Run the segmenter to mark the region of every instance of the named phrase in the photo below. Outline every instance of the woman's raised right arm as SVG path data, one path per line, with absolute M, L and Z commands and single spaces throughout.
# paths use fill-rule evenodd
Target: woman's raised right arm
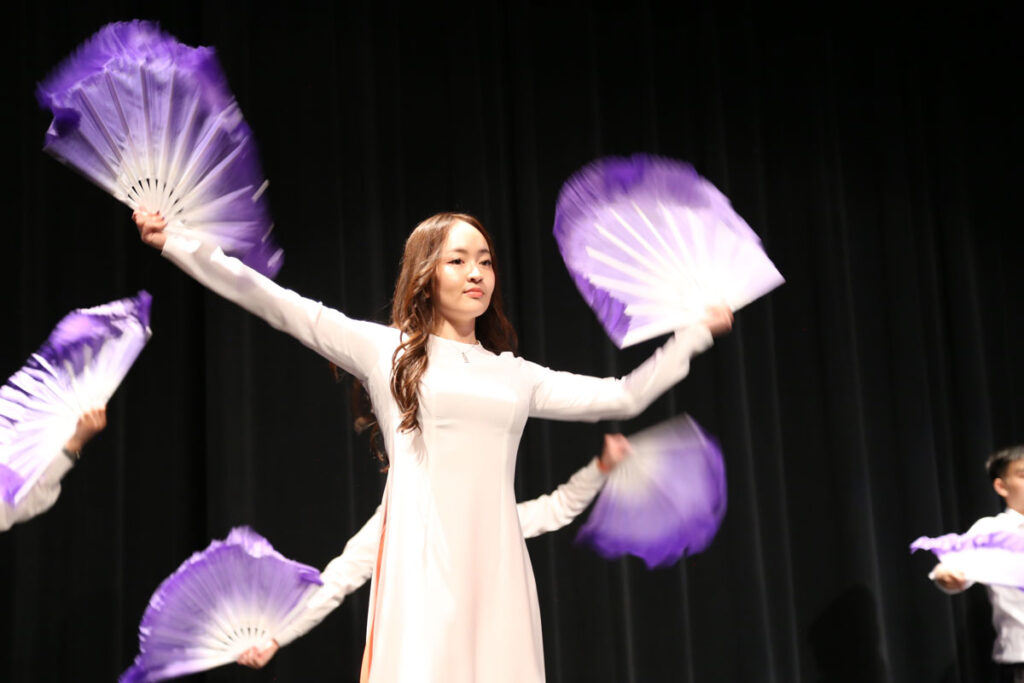
M 233 258 L 225 255 L 221 249 L 202 240 L 167 234 L 162 247 L 162 254 L 204 286 L 261 318 L 273 327 L 289 334 L 307 346 L 361 380 L 366 379 L 382 351 L 390 352 L 389 341 L 396 338 L 395 331 L 381 325 L 351 319 L 339 312 L 282 287 Z

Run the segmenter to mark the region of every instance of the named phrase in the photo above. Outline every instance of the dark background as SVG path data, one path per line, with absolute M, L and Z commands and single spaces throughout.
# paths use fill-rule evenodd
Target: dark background
M 39 151 L 49 119 L 34 103 L 33 84 L 107 20 L 153 18 L 185 43 L 214 45 L 262 151 L 279 241 L 287 254 L 278 282 L 360 318 L 384 319 L 403 239 L 419 220 L 441 209 L 476 213 L 496 236 L 503 288 L 525 357 L 555 368 L 595 374 L 625 373 L 654 349 L 654 342 L 620 352 L 611 345 L 567 277 L 550 233 L 557 191 L 569 174 L 596 156 L 648 151 L 689 160 L 731 198 L 789 282 L 739 313 L 733 333 L 695 361 L 690 378 L 631 423 L 589 426 L 531 421 L 522 441 L 516 487 L 523 498 L 549 491 L 596 452 L 602 431 L 635 429 L 686 410 L 724 444 L 731 508 L 711 549 L 668 570 L 648 572 L 638 560 L 607 562 L 572 544 L 574 529 L 529 542 L 540 597 L 550 681 L 987 681 L 991 629 L 983 590 L 948 599 L 926 581 L 933 559 L 906 551 L 915 537 L 961 530 L 1000 507 L 981 466 L 987 453 L 1024 439 L 1022 412 L 1020 182 L 1020 24 L 1009 9 L 916 10 L 855 5 L 819 10 L 697 4 L 520 2 L 455 10 L 435 6 L 289 2 L 266 8 L 204 2 L 16 2 L 5 10 L 3 142 L 7 154 L 0 295 L 0 375 L 14 373 L 64 313 L 147 289 L 154 295 L 153 339 L 109 405 L 110 426 L 88 449 L 53 510 L 0 536 L 0 679 L 14 681 L 109 681 L 130 664 L 137 650 L 136 627 L 151 593 L 187 556 L 239 524 L 250 524 L 287 556 L 322 567 L 375 508 L 383 478 L 348 424 L 346 387 L 333 384 L 325 361 L 199 287 L 138 241 L 126 208 Z M 258 673 L 230 666 L 204 676 L 211 681 L 348 681 L 357 679 L 365 627 L 366 589 Z

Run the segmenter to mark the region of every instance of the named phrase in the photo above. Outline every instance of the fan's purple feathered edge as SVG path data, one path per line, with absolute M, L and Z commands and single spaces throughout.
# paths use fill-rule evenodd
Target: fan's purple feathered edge
M 63 318 L 37 353 L 53 366 L 69 360 L 76 371 L 80 371 L 85 360 L 83 352 L 86 347 L 94 347 L 105 339 L 120 337 L 125 331 L 125 320 L 146 330 L 149 326 L 152 296 L 143 289 L 134 297 L 119 300 L 96 307 L 74 310 Z
M 161 605 L 175 600 L 176 594 L 182 591 L 188 575 L 216 554 L 240 549 L 254 559 L 271 558 L 294 572 L 296 581 L 318 585 L 322 585 L 319 571 L 312 567 L 284 557 L 263 537 L 247 526 L 233 528 L 225 540 L 213 540 L 205 550 L 195 553 L 172 574 L 161 583 L 151 598 L 139 626 L 139 652 L 132 666 L 121 675 L 118 683 L 137 683 L 162 680 L 194 672 L 198 669 L 182 668 L 164 664 L 154 666 L 147 662 L 147 635 L 152 629 L 158 619 Z
M 75 90 L 114 64 L 145 64 L 153 68 L 176 66 L 179 71 L 187 73 L 196 81 L 203 93 L 203 101 L 217 110 L 227 109 L 235 100 L 213 48 L 187 46 L 160 30 L 156 23 L 140 20 L 107 24 L 57 67 L 37 86 L 36 97 L 41 107 L 52 110 L 54 119 L 46 134 L 44 148 L 58 158 L 64 160 L 57 148 L 62 139 L 73 134 L 78 128 L 81 116 L 73 106 L 72 97 Z M 283 262 L 283 253 L 270 236 L 271 222 L 265 199 L 244 197 L 232 205 L 238 209 L 238 218 L 250 217 L 256 222 L 267 227 L 258 234 L 245 236 L 246 248 L 234 251 L 225 249 L 231 255 L 241 257 L 245 263 L 271 278 L 275 277 Z M 249 144 L 233 164 L 231 176 L 236 186 L 250 185 L 257 188 L 264 184 L 264 175 L 253 144 Z M 233 126 L 229 134 L 232 140 L 254 139 L 250 128 L 240 114 L 233 118 Z
M 222 108 L 228 106 L 233 99 L 226 79 L 216 59 L 215 51 L 208 47 L 192 47 L 182 44 L 169 34 L 162 32 L 157 23 L 141 20 L 109 23 L 87 40 L 59 65 L 37 86 L 36 95 L 41 107 L 55 109 L 66 103 L 71 92 L 80 82 L 101 72 L 113 61 L 123 61 L 153 64 L 175 64 L 195 74 L 206 91 L 208 101 Z
M 113 63 L 139 63 L 156 67 L 176 65 L 193 76 L 203 89 L 205 101 L 219 109 L 227 108 L 234 99 L 213 48 L 202 46 L 193 48 L 179 42 L 172 36 L 161 31 L 158 24 L 142 20 L 107 24 L 79 47 L 47 76 L 36 88 L 36 98 L 41 108 L 50 109 L 56 118 L 46 135 L 46 145 L 76 129 L 80 114 L 69 106 L 74 91 L 83 82 L 103 72 Z M 240 135 L 251 135 L 250 127 L 242 120 L 238 121 Z
M 556 205 L 556 213 L 553 231 L 561 254 L 579 291 L 598 317 L 612 341 L 620 348 L 630 325 L 630 318 L 625 312 L 625 304 L 590 282 L 577 265 L 576 253 L 584 247 L 577 235 L 589 231 L 576 229 L 595 215 L 595 207 L 614 203 L 627 197 L 640 201 L 662 197 L 686 204 L 695 209 L 708 208 L 721 217 L 731 229 L 759 242 L 755 233 L 734 211 L 728 199 L 711 183 L 699 175 L 690 164 L 672 159 L 644 154 L 635 154 L 630 157 L 607 157 L 596 160 L 581 169 L 563 184 Z
M 700 553 L 708 547 L 717 533 L 727 508 L 727 490 L 724 461 L 718 441 L 706 433 L 690 418 L 689 424 L 697 435 L 704 463 L 709 467 L 703 482 L 678 482 L 684 487 L 701 486 L 700 496 L 711 502 L 701 514 L 680 521 L 674 533 L 646 540 L 640 538 L 640 534 L 621 536 L 608 532 L 623 521 L 616 518 L 623 512 L 619 502 L 605 495 L 599 496 L 589 517 L 577 535 L 576 542 L 586 544 L 605 559 L 615 559 L 630 553 L 641 558 L 649 569 L 671 565 L 682 557 Z M 644 508 L 632 507 L 630 523 L 631 528 L 644 529 L 647 525 Z M 681 444 L 683 451 L 692 448 L 694 444 Z M 669 479 L 680 473 L 667 472 L 664 476 Z M 651 491 L 649 495 L 664 495 L 658 491 Z
M 959 552 L 972 549 L 999 549 L 1024 553 L 1024 534 L 1018 532 L 1004 531 L 992 532 L 972 535 L 966 534 L 960 535 L 953 533 L 934 538 L 922 536 L 909 545 L 911 552 L 922 550 L 930 551 L 940 558 L 947 553 Z
M 27 402 L 32 398 L 26 395 L 18 380 L 20 374 L 49 374 L 43 363 L 52 367 L 61 367 L 68 362 L 76 373 L 81 371 L 87 359 L 86 349 L 94 350 L 106 340 L 120 337 L 130 328 L 146 330 L 146 334 L 141 338 L 139 349 L 144 345 L 148 335 L 152 296 L 142 289 L 136 296 L 85 309 L 77 309 L 66 315 L 57 325 L 48 338 L 33 356 L 29 358 L 23 368 L 10 377 L 4 387 L 4 399 L 0 404 L 0 427 L 5 433 L 17 428 L 18 417 L 2 412 L 5 404 L 22 405 L 22 396 Z M 0 463 L 0 497 L 13 505 L 20 490 L 30 479 Z

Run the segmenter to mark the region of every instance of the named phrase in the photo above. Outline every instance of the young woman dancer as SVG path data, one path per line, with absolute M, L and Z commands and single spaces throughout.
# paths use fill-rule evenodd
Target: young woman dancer
M 425 219 L 407 239 L 393 301 L 391 326 L 357 321 L 277 285 L 200 240 L 165 234 L 163 218 L 138 211 L 135 215 L 142 239 L 201 283 L 286 332 L 354 376 L 368 389 L 390 462 L 383 501 L 381 537 L 371 590 L 367 637 L 360 680 L 375 682 L 419 681 L 525 683 L 545 680 L 541 630 L 534 578 L 517 517 L 513 486 L 517 448 L 527 417 L 589 421 L 632 418 L 688 373 L 690 357 L 711 345 L 712 334 L 730 330 L 733 317 L 726 307 L 710 309 L 705 323 L 680 330 L 648 360 L 624 378 L 602 379 L 549 370 L 514 355 L 515 335 L 502 310 L 492 240 L 475 217 L 447 212 Z

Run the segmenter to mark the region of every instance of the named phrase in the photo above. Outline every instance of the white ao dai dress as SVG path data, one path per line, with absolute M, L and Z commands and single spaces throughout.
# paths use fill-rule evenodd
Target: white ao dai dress
M 432 336 L 428 346 L 429 364 L 420 388 L 419 431 L 400 432 L 400 411 L 389 390 L 392 358 L 400 332 L 386 326 L 355 320 L 273 283 L 209 244 L 169 235 L 163 254 L 204 285 L 266 320 L 358 378 L 369 392 L 390 460 L 383 505 L 384 527 L 372 583 L 363 679 L 375 683 L 530 683 L 544 681 L 542 634 L 534 578 L 516 510 L 513 483 L 518 445 L 527 417 L 593 421 L 634 416 L 687 374 L 691 356 L 712 344 L 708 328 L 696 326 L 680 331 L 627 377 L 600 379 L 549 370 L 508 353 L 497 355 L 479 347 Z

